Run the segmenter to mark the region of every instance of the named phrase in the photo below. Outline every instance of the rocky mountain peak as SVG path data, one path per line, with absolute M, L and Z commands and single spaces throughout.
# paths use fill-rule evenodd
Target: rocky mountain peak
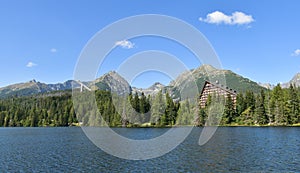
M 282 88 L 286 88 L 290 87 L 291 84 L 297 86 L 295 87 L 300 87 L 300 73 L 298 73 L 288 82 L 280 84 Z
M 144 89 L 140 88 L 132 87 L 132 92 L 134 93 L 138 93 L 138 95 L 142 95 L 140 94 L 143 93 L 146 95 L 150 95 L 152 96 L 156 94 L 160 91 L 164 89 L 165 87 L 166 86 L 158 82 L 156 82 L 148 88 Z
M 292 79 L 292 81 L 300 81 L 300 73 L 297 73 Z
M 203 68 L 209 71 L 214 70 L 218 70 L 216 68 L 209 64 L 202 64 L 204 65 L 200 66 L 200 68 Z
M 30 83 L 37 83 L 35 79 L 33 79 L 28 82 Z
M 207 64 L 204 64 L 202 65 L 198 68 L 193 71 L 194 72 L 198 72 L 207 73 L 218 70 L 219 69 L 217 69 L 211 65 Z
M 107 79 L 108 80 L 113 79 L 122 81 L 125 80 L 122 76 L 121 76 L 115 71 L 111 71 L 107 73 L 106 73 L 102 76 L 99 78 L 95 80 L 97 81 L 98 80 L 102 80 Z
M 236 90 L 239 92 L 245 92 L 246 90 L 250 90 L 256 92 L 258 92 L 263 88 L 256 83 L 233 72 L 229 70 L 217 69 L 210 65 L 203 65 L 198 68 L 193 70 L 186 71 L 182 73 L 174 80 L 167 86 L 157 82 L 150 86 L 149 88 L 143 89 L 132 87 L 129 84 L 124 78 L 115 71 L 110 71 L 94 81 L 81 81 L 93 90 L 99 89 L 102 90 L 110 91 L 119 95 L 125 95 L 131 92 L 141 94 L 142 92 L 146 95 L 154 95 L 162 90 L 164 94 L 167 92 L 174 98 L 180 98 L 180 94 L 182 89 L 186 87 L 193 86 L 195 83 L 200 91 L 203 86 L 204 82 L 208 80 L 214 82 L 225 77 L 227 86 Z M 31 81 L 23 83 L 19 83 L 0 88 L 0 98 L 12 96 L 22 96 L 61 90 L 68 90 L 72 89 L 72 84 L 75 83 L 75 87 L 80 85 L 70 80 L 63 83 L 51 84 L 47 84 L 39 82 L 33 79 Z M 294 84 L 299 87 L 300 85 L 300 73 L 297 73 L 290 82 L 286 83 L 286 86 L 289 87 L 289 84 Z M 267 88 L 273 88 L 270 86 L 259 84 Z
M 122 95 L 127 94 L 131 92 L 131 87 L 127 81 L 120 75 L 116 72 L 115 71 L 111 71 L 105 74 L 101 77 L 97 79 L 96 78 L 95 84 L 103 87 L 104 85 L 108 87 L 111 92 L 116 93 L 119 95 Z
M 166 86 L 158 82 L 156 82 L 147 89 L 150 89 L 155 90 L 156 89 L 160 89 Z
M 282 84 L 282 87 L 286 87 L 286 88 L 290 86 L 290 84 L 297 86 L 295 87 L 300 87 L 300 73 L 297 73 L 288 83 Z

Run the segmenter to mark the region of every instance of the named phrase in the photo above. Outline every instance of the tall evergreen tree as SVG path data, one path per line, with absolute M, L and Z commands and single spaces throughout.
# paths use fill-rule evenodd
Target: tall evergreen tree
M 289 124 L 293 124 L 298 123 L 299 107 L 299 99 L 295 87 L 291 84 L 287 92 L 287 98 L 285 110 L 285 114 L 287 114 L 288 125 Z
M 261 125 L 266 124 L 268 123 L 268 119 L 265 108 L 265 95 L 264 90 L 261 90 L 260 95 L 258 95 L 256 100 L 255 115 L 255 123 Z
M 166 123 L 169 125 L 174 125 L 176 123 L 177 113 L 177 106 L 179 105 L 175 105 L 175 102 L 174 104 L 173 100 L 167 92 L 166 97 L 166 111 L 165 109 Z
M 284 114 L 284 102 L 283 91 L 279 83 L 273 90 L 272 93 L 271 101 L 270 105 L 271 113 L 273 114 L 274 118 L 275 124 L 279 125 L 286 124 L 287 122 L 286 116 Z
M 207 115 L 205 111 L 205 109 L 201 108 L 200 107 L 199 114 L 197 121 L 197 125 L 200 126 L 204 126 L 207 119 Z
M 189 104 L 189 99 L 185 99 L 187 100 L 182 101 L 180 105 L 180 109 L 179 107 L 176 123 L 176 124 L 181 125 L 192 125 L 194 121 L 194 116 L 192 112 L 191 111 L 190 102 Z
M 155 124 L 159 124 L 159 120 L 164 116 L 166 107 L 165 100 L 164 102 L 162 91 L 160 90 L 156 96 L 155 95 L 154 99 L 152 103 L 151 110 L 151 117 L 150 121 L 151 123 L 157 125 Z
M 245 101 L 244 97 L 242 93 L 238 93 L 237 95 L 236 102 L 236 111 L 238 115 L 240 115 L 246 110 L 247 106 L 246 102 Z
M 234 106 L 233 101 L 230 94 L 228 94 L 226 98 L 226 100 L 224 114 L 222 122 L 223 125 L 227 124 L 231 124 L 234 120 L 235 116 L 235 110 Z

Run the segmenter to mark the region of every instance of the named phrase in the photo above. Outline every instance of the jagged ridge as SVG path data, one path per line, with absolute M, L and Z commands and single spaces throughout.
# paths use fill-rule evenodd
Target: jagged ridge
M 129 83 L 121 76 L 117 72 L 113 71 L 105 74 L 99 78 L 94 81 L 90 82 L 83 82 L 94 90 L 98 89 L 110 91 L 116 93 L 120 95 L 132 92 L 136 92 L 140 95 L 143 91 L 145 95 L 155 95 L 158 91 L 163 90 L 163 92 L 169 92 L 174 99 L 179 98 L 180 88 L 187 85 L 191 82 L 190 78 L 191 74 L 195 80 L 193 80 L 197 85 L 199 92 L 204 84 L 205 80 L 209 80 L 213 82 L 218 80 L 220 83 L 240 92 L 245 92 L 246 90 L 250 90 L 256 93 L 265 87 L 260 86 L 260 85 L 229 70 L 225 70 L 217 69 L 209 65 L 203 65 L 198 68 L 188 71 L 187 71 L 178 76 L 175 80 L 170 82 L 169 86 L 165 86 L 157 82 L 148 88 L 146 89 L 142 89 L 131 87 Z M 51 84 L 46 84 L 32 80 L 28 82 L 15 84 L 0 88 L 0 98 L 14 96 L 23 96 L 49 92 L 56 91 L 68 90 L 72 89 L 73 80 L 69 80 L 63 83 Z M 299 87 L 300 85 L 300 73 L 297 73 L 291 81 L 285 84 L 287 88 L 290 83 L 294 84 Z M 225 81 L 224 82 L 223 77 L 225 77 Z

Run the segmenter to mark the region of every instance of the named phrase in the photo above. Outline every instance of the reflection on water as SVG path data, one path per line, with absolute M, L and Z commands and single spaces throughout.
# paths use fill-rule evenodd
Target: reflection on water
M 159 158 L 142 161 L 123 160 L 107 154 L 96 147 L 89 141 L 80 128 L 0 128 L 0 172 L 109 172 L 219 172 L 293 172 L 300 172 L 300 128 L 292 127 L 267 127 L 263 128 L 251 127 L 220 127 L 209 142 L 203 146 L 197 145 L 202 128 L 195 128 L 187 139 L 173 151 Z M 140 128 L 124 129 L 115 129 L 119 134 L 136 139 L 145 139 L 155 137 L 164 133 L 168 129 L 152 128 Z

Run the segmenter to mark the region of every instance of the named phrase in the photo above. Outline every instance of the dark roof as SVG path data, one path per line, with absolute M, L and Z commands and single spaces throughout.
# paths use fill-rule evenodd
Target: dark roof
M 207 81 L 205 81 L 205 85 L 204 83 L 200 96 L 203 94 L 204 89 L 206 85 L 207 84 L 211 84 L 217 87 L 218 88 L 219 88 L 228 92 L 235 95 L 237 94 L 237 91 L 230 88 L 221 84 L 218 84 Z

